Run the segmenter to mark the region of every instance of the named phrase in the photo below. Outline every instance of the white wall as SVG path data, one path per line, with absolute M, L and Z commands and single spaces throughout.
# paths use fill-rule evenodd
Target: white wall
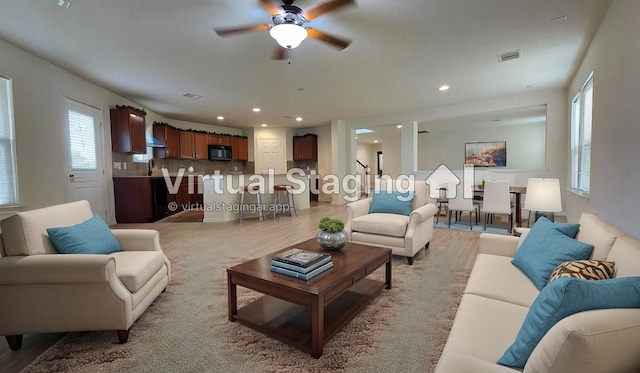
M 640 90 L 640 51 L 638 40 L 640 33 L 640 0 L 614 0 L 609 9 L 570 85 L 565 102 L 567 107 L 590 73 L 594 71 L 594 88 L 591 169 L 591 189 L 590 198 L 586 199 L 572 193 L 565 193 L 568 197 L 565 201 L 569 218 L 575 222 L 582 212 L 594 213 L 635 237 L 640 238 L 640 199 L 637 194 L 640 184 L 640 163 L 638 159 L 638 149 L 640 142 L 640 106 L 637 101 Z M 569 178 L 570 168 L 565 176 Z
M 465 143 L 477 141 L 506 141 L 507 147 L 507 166 L 503 169 L 538 170 L 545 169 L 545 122 L 526 125 L 514 125 L 483 128 L 476 128 L 465 130 L 457 130 L 435 131 L 418 135 L 418 170 L 434 170 L 442 164 L 446 165 L 450 168 L 461 168 L 465 161 Z

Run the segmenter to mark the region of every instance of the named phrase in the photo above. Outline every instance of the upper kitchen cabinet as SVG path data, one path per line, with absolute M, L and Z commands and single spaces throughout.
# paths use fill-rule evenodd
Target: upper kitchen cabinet
M 195 159 L 202 160 L 208 160 L 208 133 L 194 133 L 194 155 Z
M 154 122 L 153 127 L 153 137 L 166 146 L 166 148 L 153 148 L 154 158 L 172 158 L 176 159 L 180 157 L 180 147 L 179 130 L 165 123 L 158 122 Z
M 244 137 L 237 137 L 233 136 L 235 137 L 231 137 L 232 159 L 240 161 L 248 161 L 248 138 Z
M 232 142 L 232 138 L 233 137 L 224 135 L 214 134 L 209 133 L 208 136 L 208 144 L 215 145 L 225 145 L 229 146 L 232 145 L 231 140 Z
M 195 159 L 194 133 L 190 131 L 179 130 L 180 155 L 180 159 Z
M 317 135 L 313 134 L 308 134 L 301 136 L 293 136 L 293 161 L 317 161 L 318 157 L 317 142 Z
M 110 109 L 112 152 L 128 153 L 143 154 L 147 152 L 145 129 L 145 122 L 146 112 L 142 110 L 127 106 L 116 106 L 116 108 Z

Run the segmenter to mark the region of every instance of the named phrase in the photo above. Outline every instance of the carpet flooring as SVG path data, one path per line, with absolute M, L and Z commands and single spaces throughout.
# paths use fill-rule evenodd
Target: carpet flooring
M 227 301 L 226 268 L 250 258 L 237 257 L 237 248 L 222 245 L 188 248 L 172 258 L 173 272 L 171 285 L 134 324 L 127 344 L 118 344 L 114 331 L 69 333 L 24 369 L 25 373 L 48 372 L 283 372 L 433 372 L 445 342 L 466 282 L 475 247 L 467 242 L 478 240 L 475 233 L 462 234 L 459 244 L 452 244 L 447 233 L 436 233 L 429 249 L 413 266 L 406 265 L 406 258 L 393 258 L 393 289 L 385 290 L 326 344 L 323 356 L 318 359 L 238 323 L 229 322 L 227 316 Z M 245 304 L 260 295 L 238 287 L 239 305 Z

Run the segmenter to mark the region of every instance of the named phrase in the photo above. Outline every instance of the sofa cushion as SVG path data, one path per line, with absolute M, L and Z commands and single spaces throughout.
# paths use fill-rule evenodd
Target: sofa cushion
M 631 237 L 620 237 L 615 240 L 615 242 L 608 255 L 607 260 L 616 262 L 616 266 L 613 277 L 617 277 L 640 276 L 640 241 Z
M 543 289 L 532 305 L 514 342 L 497 362 L 498 364 L 516 368 L 523 368 L 532 352 L 543 337 L 557 322 L 570 315 L 587 310 L 615 308 L 640 308 L 640 276 L 598 281 L 587 281 L 575 278 L 563 278 L 553 281 Z
M 82 201 L 72 202 L 28 211 L 20 212 L 0 222 L 5 249 L 7 256 L 47 254 L 57 254 L 57 251 L 48 237 L 46 230 L 47 228 L 57 226 L 68 226 L 80 223 L 90 219 L 93 215 L 89 202 L 85 200 Z
M 371 214 L 376 213 L 385 213 L 407 215 L 407 216 L 411 214 L 413 207 L 413 200 L 414 192 L 412 191 L 405 192 L 393 191 L 388 192 L 380 191 L 381 192 L 374 193 L 369 213 Z
M 389 213 L 375 213 L 361 216 L 352 220 L 351 225 L 352 231 L 397 237 L 404 237 L 409 221 L 409 216 Z
M 71 226 L 66 227 L 48 228 L 46 230 L 51 241 L 58 252 L 65 254 L 107 254 L 122 250 L 117 240 L 107 225 L 100 217 L 96 215 L 89 219 L 81 223 Z
M 533 227 L 520 247 L 517 251 L 512 262 L 515 266 L 522 270 L 536 286 L 540 290 L 546 285 L 551 274 L 557 266 L 564 262 L 569 261 L 587 259 L 593 250 L 593 245 L 580 242 L 564 234 L 552 224 L 539 224 L 541 218 Z
M 596 260 L 606 260 L 607 256 L 613 245 L 617 237 L 627 236 L 624 232 L 612 226 L 593 214 L 583 213 L 579 218 L 580 229 L 575 238 L 581 241 L 594 245 L 594 250 L 590 258 Z
M 562 263 L 554 270 L 549 279 L 549 282 L 564 277 L 570 277 L 588 280 L 602 280 L 611 278 L 614 270 L 615 262 L 600 261 L 592 260 L 580 260 L 578 261 L 570 261 Z
M 473 294 L 485 297 L 515 304 L 529 308 L 540 292 L 536 287 L 518 268 L 511 264 L 511 257 L 487 254 L 479 254 L 477 257 L 469 277 L 465 291 L 465 294 Z
M 505 302 L 470 294 L 464 294 L 461 301 L 442 354 L 453 352 L 469 355 L 487 361 L 495 362 L 516 338 L 518 331 L 528 313 L 528 308 Z
M 136 292 L 163 266 L 165 257 L 163 253 L 159 251 L 121 251 L 109 254 L 115 258 L 116 264 L 116 274 L 120 280 L 131 293 Z

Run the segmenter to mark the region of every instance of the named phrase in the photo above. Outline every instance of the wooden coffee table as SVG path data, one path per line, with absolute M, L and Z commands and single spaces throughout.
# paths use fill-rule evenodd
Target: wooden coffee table
M 332 255 L 334 267 L 307 281 L 272 272 L 270 268 L 272 255 L 294 247 L 315 251 L 323 251 L 314 238 L 270 254 L 235 266 L 228 269 L 228 312 L 230 321 L 237 321 L 307 352 L 317 359 L 323 354 L 323 344 L 336 333 L 365 306 L 380 293 L 383 288 L 391 289 L 391 249 L 349 243 L 339 251 L 325 251 Z M 239 309 L 237 305 L 237 286 L 248 288 L 266 295 Z M 384 282 L 366 277 L 384 264 L 386 265 Z

